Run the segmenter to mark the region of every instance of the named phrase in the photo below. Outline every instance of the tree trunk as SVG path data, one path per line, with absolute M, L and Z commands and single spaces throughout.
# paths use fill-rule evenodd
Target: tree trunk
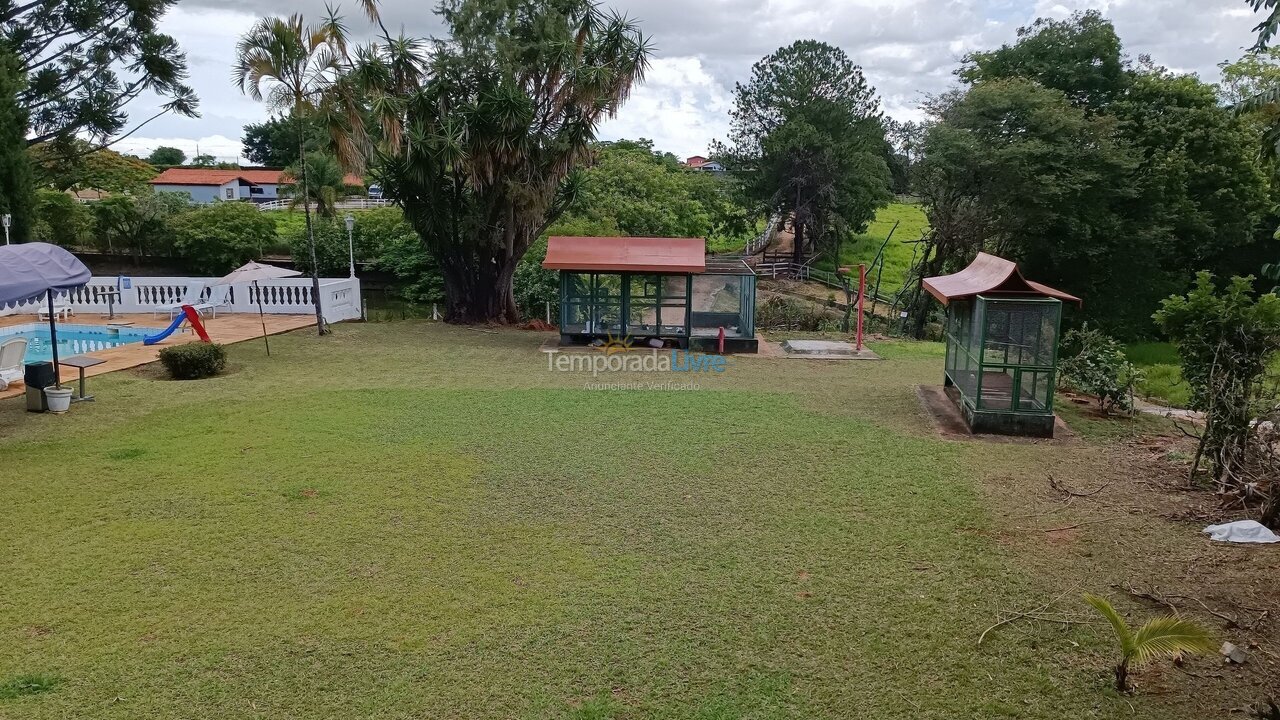
M 1115 686 L 1117 691 L 1121 693 L 1128 693 L 1128 679 L 1127 661 L 1122 661 L 1114 668 L 1115 678 Z
M 304 215 L 310 258 L 312 285 L 312 295 L 318 335 L 322 336 L 328 333 L 328 329 L 322 314 L 317 254 L 310 208 L 303 122 L 301 108 L 295 107 L 295 114 L 299 135 L 299 167 L 300 181 L 304 210 Z
M 520 256 L 506 257 L 505 248 L 498 248 L 492 257 L 449 258 L 442 262 L 446 301 L 445 322 L 462 324 L 485 323 L 512 324 L 519 322 L 520 316 L 515 302 L 512 281 Z
M 793 235 L 793 263 L 798 266 L 802 264 L 804 259 L 805 231 L 805 226 L 803 222 L 793 221 L 794 232 Z

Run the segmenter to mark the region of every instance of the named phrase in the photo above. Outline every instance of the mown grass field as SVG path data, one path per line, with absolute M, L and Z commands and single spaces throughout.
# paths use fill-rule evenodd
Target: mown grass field
M 1046 490 L 1045 470 L 1082 488 L 1108 470 L 1107 446 L 957 443 L 938 439 L 921 413 L 912 386 L 939 381 L 943 351 L 935 344 L 879 344 L 883 363 L 830 363 L 738 358 L 720 376 L 628 375 L 628 382 L 696 382 L 697 390 L 592 390 L 588 374 L 549 372 L 538 334 L 404 322 L 341 326 L 327 339 L 300 332 L 273 339 L 270 359 L 256 342 L 233 346 L 227 375 L 198 382 L 167 382 L 154 367 L 90 379 L 97 400 L 61 417 L 26 414 L 19 399 L 0 402 L 0 482 L 6 502 L 0 566 L 0 718 L 188 718 L 1058 718 L 1203 717 L 1197 696 L 1175 692 L 1125 700 L 1109 691 L 1107 639 L 1098 625 L 1020 624 L 975 641 L 1002 609 L 1033 608 L 1056 596 L 1074 610 L 1080 591 L 1104 592 L 1131 571 L 1108 537 L 1048 546 L 1041 525 L 1070 522 L 1079 506 L 1013 535 L 1005 516 Z M 1141 539 L 1153 558 L 1185 540 L 1166 520 L 1134 517 L 1096 529 Z

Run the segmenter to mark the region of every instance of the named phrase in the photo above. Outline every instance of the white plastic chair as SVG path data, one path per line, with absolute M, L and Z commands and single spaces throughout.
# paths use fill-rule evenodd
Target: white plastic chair
M 4 341 L 0 341 L 0 390 L 8 389 L 9 384 L 24 378 L 23 360 L 28 346 L 28 339 L 19 337 L 15 337 Z
M 216 319 L 216 312 L 218 308 L 227 308 L 231 307 L 230 296 L 230 285 L 215 285 L 210 288 L 210 295 L 207 300 L 192 306 L 199 312 L 205 310 L 209 310 L 212 317 Z
M 202 302 L 201 297 L 207 284 L 202 281 L 194 281 L 187 285 L 183 295 L 178 302 L 171 304 L 158 305 L 153 308 L 153 315 L 162 312 L 166 312 L 171 320 L 176 313 L 181 312 L 182 305 L 190 305 L 198 309 Z
M 71 305 L 59 300 L 55 300 L 53 311 L 55 318 L 65 321 L 75 314 Z M 38 308 L 38 316 L 40 320 L 49 320 L 50 310 L 47 305 L 43 304 Z

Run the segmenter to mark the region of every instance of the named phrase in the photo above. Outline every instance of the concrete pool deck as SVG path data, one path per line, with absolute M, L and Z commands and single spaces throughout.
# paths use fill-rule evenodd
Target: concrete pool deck
M 155 362 L 161 348 L 195 341 L 198 337 L 185 326 L 157 345 L 146 346 L 139 342 L 86 354 L 107 361 L 85 371 L 86 378 Z M 215 343 L 230 344 L 256 339 L 261 341 L 262 325 L 257 314 L 220 314 L 217 318 L 205 317 L 203 323 L 210 337 Z M 161 331 L 169 324 L 164 317 L 147 314 L 118 314 L 111 321 L 104 315 L 81 313 L 60 324 L 77 325 L 104 325 L 110 323 L 132 323 L 131 328 Z M 276 314 L 265 316 L 267 334 L 274 335 L 315 325 L 314 315 L 294 315 Z M 47 325 L 47 321 L 42 321 L 32 315 L 0 316 L 0 328 L 18 325 L 37 324 Z M 25 386 L 19 380 L 0 392 L 0 400 L 25 394 Z M 63 383 L 79 379 L 79 372 L 76 368 L 62 367 L 60 373 Z

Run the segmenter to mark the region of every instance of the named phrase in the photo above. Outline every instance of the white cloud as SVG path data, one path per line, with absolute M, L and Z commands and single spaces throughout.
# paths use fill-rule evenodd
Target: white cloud
M 616 119 L 606 122 L 601 129 L 600 137 L 610 139 L 647 137 L 655 141 L 655 147 L 684 157 L 706 153 L 711 139 L 727 135 L 729 109 L 733 106 L 731 93 L 708 74 L 697 57 L 656 58 L 649 70 L 646 83 L 635 89 Z
M 682 155 L 704 152 L 710 139 L 726 135 L 733 83 L 747 78 L 752 62 L 795 39 L 815 38 L 844 48 L 881 94 L 886 111 L 897 117 L 917 117 L 922 96 L 942 91 L 954 82 L 953 71 L 965 53 L 1013 41 L 1016 29 L 1039 16 L 1065 17 L 1077 10 L 1099 9 L 1114 21 L 1130 58 L 1149 53 L 1157 63 L 1217 80 L 1216 64 L 1237 57 L 1252 40 L 1253 19 L 1242 0 L 608 0 L 604 3 L 636 18 L 659 50 L 646 84 L 636 90 L 617 118 L 602 126 L 601 137 L 650 137 L 662 149 Z M 266 110 L 241 95 L 230 82 L 237 37 L 264 11 L 318 16 L 325 10 L 320 0 L 279 0 L 269 5 L 243 0 L 184 0 L 166 16 L 162 27 L 177 38 L 191 60 L 192 84 L 202 99 L 200 119 L 164 117 L 149 125 L 126 145 L 144 153 L 159 143 L 179 146 L 177 138 L 186 138 L 193 149 L 198 137 L 201 149 L 223 157 L 238 154 L 235 141 L 245 123 L 265 120 Z M 387 26 L 421 36 L 440 34 L 439 20 L 418 0 L 381 0 Z M 362 33 L 366 25 L 347 2 L 348 24 Z M 145 98 L 129 109 L 134 118 L 150 116 Z
M 156 148 L 161 146 L 174 147 L 182 150 L 189 160 L 199 154 L 213 155 L 221 162 L 239 162 L 242 145 L 238 137 L 228 137 L 221 135 L 213 135 L 195 139 L 180 137 L 129 137 L 111 147 L 118 152 L 146 157 Z

